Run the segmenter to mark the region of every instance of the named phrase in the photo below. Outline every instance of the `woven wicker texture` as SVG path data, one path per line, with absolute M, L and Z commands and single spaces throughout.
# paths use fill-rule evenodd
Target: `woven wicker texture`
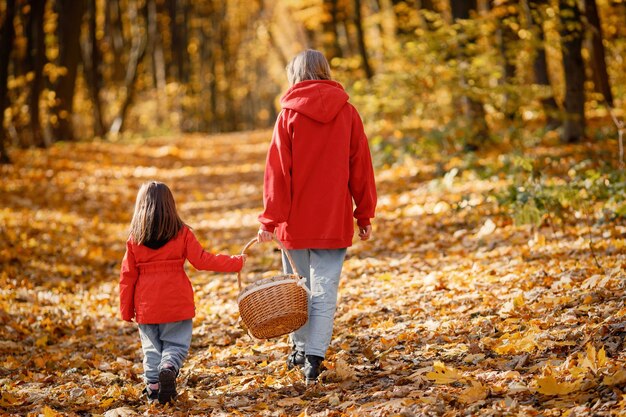
M 261 339 L 267 339 L 282 336 L 298 329 L 306 323 L 308 316 L 308 298 L 305 289 L 297 283 L 302 277 L 292 274 L 279 275 L 271 278 L 259 279 L 242 289 L 242 283 L 241 272 L 238 276 L 240 292 L 238 304 L 241 318 L 245 326 L 252 336 Z M 297 271 L 289 254 L 285 251 L 293 271 Z M 242 253 L 256 241 L 256 237 L 244 247 Z M 286 250 L 277 239 L 273 240 L 284 250 Z

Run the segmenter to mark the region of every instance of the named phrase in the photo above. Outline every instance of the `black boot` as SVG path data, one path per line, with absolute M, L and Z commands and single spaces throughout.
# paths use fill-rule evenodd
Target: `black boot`
M 288 356 L 286 361 L 288 369 L 292 369 L 295 367 L 301 367 L 304 365 L 305 361 L 305 353 L 301 351 L 297 350 L 293 350 Z
M 167 367 L 160 370 L 159 376 L 160 388 L 158 392 L 158 399 L 161 404 L 164 404 L 172 401 L 176 398 L 177 394 L 176 389 L 176 380 L 177 372 L 172 368 Z
M 321 365 L 324 359 L 323 357 L 312 355 L 306 355 L 303 370 L 304 375 L 307 383 L 315 383 L 322 370 L 321 369 Z

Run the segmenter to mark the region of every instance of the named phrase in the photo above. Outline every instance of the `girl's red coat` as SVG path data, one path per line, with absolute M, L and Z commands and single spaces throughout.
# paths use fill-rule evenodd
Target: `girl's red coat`
M 297 83 L 287 91 L 280 101 L 283 109 L 277 120 L 267 157 L 264 182 L 264 211 L 259 217 L 262 229 L 271 232 L 276 229 L 277 236 L 288 249 L 331 249 L 351 246 L 354 233 L 354 216 L 359 226 L 364 227 L 370 224 L 370 219 L 374 217 L 377 197 L 372 162 L 367 140 L 359 114 L 348 101 L 348 96 L 341 85 L 337 82 L 316 80 Z
M 126 244 L 126 252 L 122 263 L 120 275 L 120 311 L 123 320 L 129 321 L 134 318 L 137 323 L 154 324 L 171 322 L 190 319 L 195 316 L 195 309 L 193 291 L 190 281 L 184 269 L 184 263 L 187 258 L 197 270 L 209 270 L 219 272 L 235 272 L 241 270 L 243 263 L 242 256 L 215 255 L 205 251 L 189 228 L 184 227 L 176 236 L 159 249 L 151 249 L 143 245 L 137 245 L 130 237 Z

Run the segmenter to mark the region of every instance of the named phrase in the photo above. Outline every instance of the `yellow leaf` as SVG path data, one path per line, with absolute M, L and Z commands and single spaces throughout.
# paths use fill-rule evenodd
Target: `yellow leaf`
M 458 398 L 459 401 L 465 404 L 470 404 L 486 399 L 488 394 L 488 390 L 478 381 L 472 380 L 471 383 L 472 385 L 463 391 L 461 393 Z
M 277 401 L 277 405 L 281 407 L 286 407 L 303 404 L 304 402 L 301 398 L 297 397 L 292 397 L 294 398 L 284 398 Z
M 607 362 L 606 353 L 603 347 L 597 352 L 595 348 L 590 342 L 586 347 L 586 355 L 584 356 L 579 353 L 578 356 L 579 362 L 581 366 L 589 369 L 595 373 L 597 373 L 598 369 L 606 365 Z
M 44 417 L 58 417 L 62 415 L 59 413 L 47 406 L 46 406 L 42 409 L 42 413 Z
M 430 380 L 438 384 L 447 384 L 458 381 L 463 379 L 462 373 L 452 367 L 448 367 L 443 363 L 439 361 L 435 361 L 433 364 L 433 371 L 426 374 L 426 377 Z
M 507 333 L 500 337 L 500 344 L 493 348 L 494 351 L 499 354 L 515 354 L 523 352 L 533 352 L 537 347 L 535 340 L 535 335 L 531 333 L 521 338 L 521 333 L 517 332 L 512 334 Z
M 115 400 L 116 399 L 110 398 L 108 398 L 102 401 L 101 400 L 100 406 L 103 408 L 107 408 L 112 405 Z
M 612 375 L 606 375 L 602 381 L 603 385 L 605 385 L 609 386 L 621 384 L 625 382 L 626 382 L 626 370 L 622 369 L 621 369 Z
M 17 404 L 23 402 L 18 398 L 16 397 L 12 394 L 8 392 L 3 392 L 1 397 L 0 398 L 0 406 L 5 407 L 9 407 Z
M 581 385 L 581 380 L 576 381 L 572 382 L 558 382 L 553 375 L 547 375 L 549 376 L 541 377 L 536 379 L 537 385 L 537 391 L 543 394 L 548 395 L 566 395 L 572 392 L 579 390 Z
M 349 380 L 355 378 L 355 372 L 345 360 L 340 358 L 335 361 L 335 372 L 337 376 L 340 380 Z
M 36 340 L 35 345 L 38 347 L 45 347 L 47 344 L 48 340 L 48 336 L 46 335 L 45 335 L 40 338 Z

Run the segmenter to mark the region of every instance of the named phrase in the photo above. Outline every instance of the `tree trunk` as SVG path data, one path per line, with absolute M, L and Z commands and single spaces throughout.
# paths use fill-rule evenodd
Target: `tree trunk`
M 152 66 L 153 84 L 156 91 L 157 108 L 156 115 L 158 125 L 162 125 L 165 109 L 163 97 L 165 92 L 165 65 L 161 37 L 158 28 L 157 6 L 155 0 L 147 0 L 146 9 L 147 7 L 147 17 L 148 39 L 147 46 L 151 60 Z
M 13 46 L 13 42 L 15 35 L 14 24 L 13 20 L 15 15 L 15 0 L 7 0 L 5 11 L 5 15 L 0 28 L 0 164 L 7 164 L 11 162 L 6 149 L 6 133 L 4 127 L 4 117 L 5 109 L 9 106 L 8 93 L 8 78 L 9 60 Z
M 28 46 L 30 65 L 30 69 L 33 73 L 33 77 L 28 101 L 30 114 L 30 129 L 32 144 L 38 147 L 46 147 L 41 126 L 40 115 L 40 97 L 44 85 L 43 70 L 46 58 L 45 52 L 44 31 L 44 16 L 46 0 L 32 0 L 30 3 L 30 17 L 28 26 L 29 30 L 28 35 Z
M 73 103 L 78 67 L 80 60 L 80 40 L 81 24 L 86 7 L 86 0 L 58 0 L 59 18 L 58 30 L 59 34 L 59 66 L 66 68 L 67 72 L 59 78 L 56 88 L 57 106 L 56 110 L 57 122 L 53 129 L 54 140 L 67 140 L 71 141 L 75 139 L 72 122 L 73 108 Z
M 109 129 L 109 134 L 116 135 L 123 131 L 124 125 L 128 111 L 133 101 L 135 92 L 138 67 L 145 55 L 147 47 L 147 27 L 142 31 L 139 27 L 140 21 L 136 4 L 129 4 L 129 9 L 128 13 L 131 27 L 132 43 L 124 84 L 124 89 L 126 93 L 124 100 L 117 115 L 113 120 Z M 147 3 L 144 7 L 145 17 L 149 11 Z
M 488 137 L 488 129 L 485 118 L 485 112 L 482 103 L 466 95 L 461 98 L 461 105 L 463 113 L 470 124 L 471 129 L 465 145 L 468 150 L 475 150 L 479 149 Z M 470 18 L 470 13 L 477 10 L 477 4 L 476 0 L 450 0 L 450 6 L 453 23 L 461 19 L 465 20 Z M 459 60 L 464 61 L 468 60 L 467 51 L 467 45 L 471 43 L 475 43 L 476 39 L 468 38 L 467 41 L 461 43 L 459 47 Z M 462 73 L 461 82 L 465 88 L 466 81 Z
M 123 60 L 124 52 L 127 47 L 127 43 L 123 35 L 123 27 L 120 4 L 119 5 L 120 0 L 107 0 L 105 8 L 105 27 L 106 25 L 105 35 L 110 39 L 110 43 L 112 46 L 112 52 L 115 58 L 113 63 L 110 64 L 113 66 L 113 79 L 119 81 L 124 79 L 124 69 Z
M 565 117 L 561 139 L 564 143 L 579 143 L 585 134 L 585 117 L 584 112 L 585 96 L 584 92 L 585 70 L 581 52 L 583 39 L 583 26 L 581 18 L 581 13 L 576 0 L 559 0 L 559 5 L 561 20 L 561 27 L 560 31 L 565 79 Z
M 533 63 L 533 71 L 536 84 L 548 87 L 552 92 L 552 88 L 548 73 L 548 69 L 545 48 L 545 34 L 543 26 L 544 19 L 542 8 L 547 3 L 546 0 L 537 0 L 526 3 L 525 8 L 531 32 L 536 39 L 535 43 L 536 45 L 535 55 Z M 558 119 L 559 109 L 558 105 L 552 93 L 549 97 L 541 99 L 542 106 L 546 117 L 546 127 L 550 130 L 556 129 L 560 124 Z
M 374 74 L 370 64 L 366 46 L 364 33 L 362 21 L 361 8 L 361 0 L 354 0 L 355 15 L 354 20 L 355 26 L 357 30 L 357 39 L 358 47 L 361 58 L 362 66 L 366 76 L 366 78 L 371 79 Z
M 176 80 L 186 84 L 189 80 L 188 67 L 189 67 L 187 51 L 188 38 L 187 37 L 187 27 L 189 11 L 189 7 L 186 0 L 169 0 L 170 23 L 171 39 L 171 49 L 172 61 L 175 65 L 176 71 L 171 72 L 176 74 Z
M 88 24 L 88 41 L 82 46 L 83 62 L 83 70 L 85 75 L 85 79 L 91 96 L 93 108 L 93 130 L 94 136 L 102 137 L 105 133 L 100 96 L 101 83 L 100 66 L 100 54 L 96 35 L 97 27 L 96 15 L 97 15 L 97 0 L 88 0 L 89 19 Z
M 594 83 L 595 89 L 603 95 L 606 102 L 611 108 L 613 105 L 613 97 L 610 85 L 605 58 L 605 49 L 603 43 L 603 37 L 601 24 L 595 0 L 585 0 L 585 14 L 591 27 L 592 35 L 591 63 L 593 69 Z
M 519 39 L 516 31 L 513 27 L 518 25 L 519 21 L 519 13 L 516 5 L 510 0 L 505 0 L 497 2 L 491 0 L 489 5 L 498 18 L 498 25 L 496 33 L 504 71 L 504 75 L 502 80 L 505 85 L 506 92 L 504 94 L 503 113 L 508 120 L 513 120 L 516 116 L 519 100 L 513 92 L 515 90 L 516 60 L 516 44 Z
M 324 52 L 329 61 L 335 57 L 342 57 L 343 55 L 339 42 L 339 38 L 337 30 L 338 21 L 337 17 L 338 13 L 338 0 L 323 0 L 324 18 L 322 25 L 323 34 L 322 35 Z

